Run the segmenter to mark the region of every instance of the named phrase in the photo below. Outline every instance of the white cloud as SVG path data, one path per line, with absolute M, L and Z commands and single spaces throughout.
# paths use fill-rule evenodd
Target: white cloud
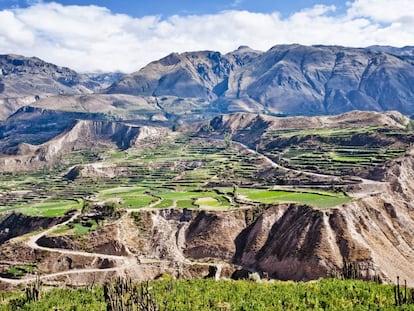
M 348 4 L 347 13 L 337 13 L 334 6 L 319 5 L 301 10 L 283 19 L 278 12 L 268 14 L 231 10 L 209 15 L 172 16 L 165 19 L 155 16 L 135 18 L 122 14 L 114 14 L 106 8 L 95 6 L 65 6 L 55 3 L 37 3 L 27 8 L 0 11 L 0 53 L 16 53 L 28 56 L 37 56 L 53 63 L 70 67 L 79 71 L 91 71 L 98 70 L 109 71 L 120 70 L 128 72 L 135 71 L 149 62 L 171 53 L 206 49 L 227 52 L 235 49 L 240 45 L 248 45 L 256 49 L 266 50 L 274 45 L 287 43 L 316 44 L 336 44 L 350 46 L 365 46 L 373 44 L 379 44 L 400 46 L 414 44 L 414 0 L 357 0 Z
M 405 20 L 412 20 L 414 16 L 414 1 L 410 0 L 356 0 L 353 4 L 352 2 L 349 12 L 349 16 L 364 16 L 369 18 L 376 22 L 387 23 L 391 23 L 400 21 Z
M 27 47 L 31 46 L 34 42 L 35 37 L 32 31 L 26 27 L 26 25 L 17 19 L 12 11 L 5 11 L 0 11 L 0 43 L 3 47 L 3 45 L 20 46 Z

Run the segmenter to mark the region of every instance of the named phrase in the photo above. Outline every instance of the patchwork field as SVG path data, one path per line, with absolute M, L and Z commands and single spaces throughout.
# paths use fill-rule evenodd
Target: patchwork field
M 116 201 L 124 208 L 135 209 L 147 207 L 156 208 L 187 208 L 220 209 L 238 208 L 235 195 L 254 203 L 268 203 L 291 202 L 323 208 L 344 204 L 352 199 L 339 190 L 334 181 L 330 190 L 325 181 L 324 194 L 317 188 L 300 188 L 304 175 L 300 176 L 295 188 L 273 189 L 275 185 L 297 178 L 284 169 L 270 174 L 266 173 L 271 167 L 266 158 L 229 141 L 196 138 L 182 132 L 151 148 L 131 148 L 126 151 L 98 149 L 77 151 L 64 156 L 56 168 L 35 173 L 3 174 L 0 178 L 0 210 L 5 211 L 16 210 L 31 215 L 55 216 L 61 215 L 70 209 L 81 209 L 83 200 L 102 201 Z M 300 171 L 340 177 L 365 176 L 376 168 L 380 168 L 389 160 L 402 154 L 411 138 L 409 132 L 390 130 L 379 127 L 372 126 L 357 128 L 335 128 L 279 130 L 265 133 L 258 149 L 264 148 L 263 154 L 297 175 Z M 70 167 L 79 167 L 80 175 L 69 179 Z M 372 136 L 377 137 L 371 145 L 367 145 L 364 141 Z M 99 169 L 95 168 L 94 163 L 99 163 Z M 81 172 L 83 168 L 88 168 L 86 173 Z M 234 186 L 238 187 L 237 192 L 233 191 Z

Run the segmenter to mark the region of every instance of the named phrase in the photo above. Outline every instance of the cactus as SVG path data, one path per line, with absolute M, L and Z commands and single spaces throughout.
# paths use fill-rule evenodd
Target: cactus
M 135 310 L 144 311 L 158 311 L 159 309 L 150 291 L 148 282 L 143 282 L 137 285 L 133 285 L 131 279 L 129 278 L 124 279 L 119 277 L 113 282 L 106 282 L 104 285 L 104 296 L 107 303 L 107 311 L 131 311 Z
M 359 268 L 359 265 L 356 263 L 349 262 L 345 261 L 343 266 L 342 273 L 342 277 L 345 279 L 361 279 L 363 278 Z
M 39 277 L 40 276 L 37 276 L 35 282 L 32 283 L 28 285 L 25 289 L 26 298 L 26 302 L 30 302 L 37 301 L 40 299 L 42 287 L 42 283 Z
M 397 278 L 397 284 L 398 285 L 394 286 L 394 294 L 395 306 L 401 306 L 407 304 L 414 304 L 414 290 L 411 290 L 411 294 L 409 298 L 408 299 L 407 292 L 407 283 L 405 279 L 404 282 L 404 293 L 401 292 L 400 287 L 400 279 L 398 275 Z M 404 298 L 403 296 L 404 294 Z

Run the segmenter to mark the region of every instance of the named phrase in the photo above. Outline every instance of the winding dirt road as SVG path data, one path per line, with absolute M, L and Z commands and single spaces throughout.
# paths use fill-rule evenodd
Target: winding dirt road
M 128 256 L 123 256 L 111 255 L 100 253 L 94 253 L 64 249 L 45 247 L 38 245 L 37 241 L 41 238 L 61 227 L 64 226 L 73 221 L 81 215 L 81 212 L 76 212 L 70 219 L 66 221 L 34 235 L 30 236 L 25 243 L 30 248 L 49 252 L 53 252 L 69 256 L 73 255 L 77 256 L 88 257 L 96 259 L 106 259 L 114 261 L 116 263 L 116 267 L 106 268 L 95 268 L 75 269 L 38 276 L 42 280 L 65 275 L 87 273 L 120 272 L 137 264 L 137 260 L 133 254 L 127 248 Z M 20 279 L 13 279 L 0 277 L 0 281 L 15 285 L 32 282 L 36 280 L 36 276 L 33 276 Z M 119 232 L 117 238 L 117 239 L 121 238 Z

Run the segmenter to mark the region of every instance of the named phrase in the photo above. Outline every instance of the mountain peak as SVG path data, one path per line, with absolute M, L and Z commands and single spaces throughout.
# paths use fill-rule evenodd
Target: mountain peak
M 246 46 L 240 46 L 237 50 L 223 55 L 218 52 L 211 51 L 189 52 L 181 54 L 173 53 L 114 84 L 108 89 L 108 93 L 120 93 L 149 96 L 174 96 L 182 98 L 198 98 L 212 102 L 223 113 L 242 111 L 266 112 L 270 114 L 307 115 L 335 114 L 353 110 L 365 110 L 378 111 L 397 110 L 406 114 L 414 113 L 412 102 L 414 98 L 414 90 L 411 85 L 414 80 L 413 60 L 409 57 L 409 49 L 395 48 L 377 52 L 372 48 L 355 48 L 338 46 L 288 44 L 275 46 L 266 52 L 256 51 Z M 405 57 L 393 57 L 399 53 Z

